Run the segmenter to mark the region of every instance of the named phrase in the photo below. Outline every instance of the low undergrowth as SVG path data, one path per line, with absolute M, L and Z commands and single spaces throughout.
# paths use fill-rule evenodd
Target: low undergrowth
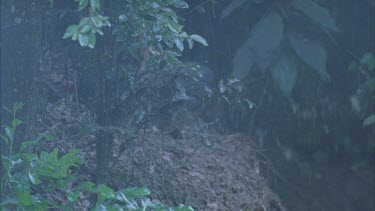
M 160 203 L 153 202 L 149 197 L 150 191 L 146 188 L 128 188 L 115 190 L 103 184 L 97 185 L 91 182 L 85 181 L 79 181 L 74 174 L 74 170 L 78 168 L 83 161 L 79 150 L 73 149 L 64 154 L 59 152 L 57 148 L 50 152 L 44 151 L 31 153 L 32 148 L 40 146 L 41 142 L 52 137 L 44 135 L 40 135 L 34 140 L 21 142 L 19 149 L 15 152 L 14 145 L 19 142 L 15 138 L 17 127 L 23 123 L 16 115 L 18 110 L 22 109 L 23 103 L 16 103 L 12 110 L 6 109 L 14 116 L 10 125 L 4 125 L 4 135 L 1 135 L 5 148 L 5 152 L 2 157 L 2 165 L 4 172 L 1 181 L 1 195 L 0 210 L 45 210 L 49 209 L 68 210 L 74 210 L 78 208 L 87 208 L 91 210 L 167 210 L 186 211 L 193 210 L 190 206 L 180 205 L 176 207 L 169 208 Z

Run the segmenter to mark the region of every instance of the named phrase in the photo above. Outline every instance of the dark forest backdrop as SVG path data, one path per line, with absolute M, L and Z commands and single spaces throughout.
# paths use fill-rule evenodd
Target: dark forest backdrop
M 17 140 L 29 140 L 37 135 L 35 131 L 45 115 L 48 103 L 59 98 L 64 98 L 80 112 L 81 105 L 91 113 L 95 123 L 90 130 L 95 131 L 96 163 L 95 181 L 102 184 L 108 180 L 108 170 L 115 145 L 114 141 L 119 135 L 130 143 L 150 124 L 171 128 L 177 108 L 183 107 L 188 110 L 198 131 L 212 123 L 217 131 L 224 134 L 241 133 L 249 135 L 260 148 L 269 149 L 266 154 L 283 175 L 297 183 L 306 180 L 301 174 L 319 180 L 320 172 L 342 163 L 356 172 L 365 171 L 367 187 L 355 206 L 364 209 L 375 205 L 367 198 L 374 195 L 372 176 L 375 153 L 374 105 L 375 95 L 375 51 L 374 0 L 350 1 L 298 0 L 232 0 L 182 1 L 178 0 L 158 1 L 101 1 L 97 0 L 65 1 L 52 0 L 18 1 L 1 1 L 1 107 L 12 108 L 14 102 L 23 102 L 25 106 L 18 115 L 25 123 L 20 125 Z M 277 184 L 271 185 L 277 193 L 285 195 L 284 202 L 292 199 L 294 193 L 288 193 L 287 188 Z M 11 121 L 12 115 L 1 109 L 1 125 Z M 165 131 L 178 136 L 179 128 Z M 205 133 L 200 133 L 207 144 L 211 144 Z M 286 163 L 278 163 L 278 156 L 285 157 Z M 15 141 L 15 149 L 21 148 L 21 141 Z M 359 190 L 350 186 L 349 195 Z M 284 204 L 293 208 L 293 201 Z M 0 142 L 4 155 L 4 143 Z

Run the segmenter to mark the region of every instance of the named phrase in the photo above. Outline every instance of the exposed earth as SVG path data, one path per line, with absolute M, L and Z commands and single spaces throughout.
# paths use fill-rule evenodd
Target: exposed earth
M 114 157 L 107 180 L 112 188 L 117 189 L 128 187 L 147 187 L 151 190 L 153 199 L 169 205 L 185 204 L 190 205 L 197 210 L 285 210 L 278 196 L 268 186 L 261 173 L 263 168 L 273 172 L 271 163 L 249 138 L 240 134 L 228 135 L 219 134 L 212 131 L 206 136 L 210 141 L 202 139 L 186 121 L 185 125 L 175 124 L 176 128 L 183 134 L 183 139 L 175 138 L 171 134 L 167 134 L 154 126 L 146 129 L 139 134 L 138 138 L 131 143 L 126 143 L 126 139 L 119 136 L 115 139 L 115 147 Z M 80 167 L 76 173 L 80 179 L 93 180 L 95 169 L 95 145 L 93 141 L 95 135 L 85 129 L 92 123 L 88 113 L 81 109 L 79 115 L 74 105 L 68 105 L 61 101 L 48 105 L 46 132 L 58 137 L 59 141 L 45 143 L 46 148 L 59 148 L 59 152 L 66 152 L 70 149 L 77 148 L 82 151 L 82 155 L 86 163 Z M 86 209 L 91 205 L 88 198 L 80 207 Z M 126 149 L 123 148 L 122 142 L 126 144 Z

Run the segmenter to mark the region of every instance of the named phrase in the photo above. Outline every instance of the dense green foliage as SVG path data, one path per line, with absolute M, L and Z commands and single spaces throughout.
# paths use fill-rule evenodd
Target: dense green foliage
M 182 0 L 158 1 L 137 1 L 129 0 L 119 2 L 115 1 L 114 3 L 118 8 L 120 14 L 115 21 L 113 33 L 116 37 L 116 41 L 126 48 L 124 50 L 136 57 L 145 57 L 139 59 L 148 59 L 149 56 L 153 64 L 164 61 L 170 64 L 174 64 L 179 61 L 175 57 L 182 55 L 180 54 L 184 49 L 184 41 L 186 40 L 190 49 L 193 47 L 195 41 L 207 46 L 206 40 L 197 34 L 189 35 L 182 30 L 183 26 L 179 24 L 179 17 L 172 8 L 176 8 L 181 9 L 188 8 L 188 4 Z M 103 35 L 102 27 L 111 26 L 108 16 L 99 15 L 101 5 L 99 0 L 93 0 L 89 2 L 88 0 L 80 0 L 78 10 L 81 11 L 89 7 L 90 16 L 81 18 L 79 24 L 69 26 L 66 31 L 63 37 L 64 39 L 69 38 L 73 40 L 78 40 L 80 45 L 94 48 L 96 43 L 96 33 Z M 177 48 L 179 52 L 173 49 Z M 137 55 L 140 53 L 144 55 Z
M 36 153 L 29 152 L 33 146 L 40 146 L 42 140 L 49 137 L 40 135 L 37 139 L 30 141 L 24 141 L 17 152 L 13 154 L 13 145 L 17 127 L 23 122 L 16 117 L 16 112 L 24 106 L 20 103 L 15 103 L 13 110 L 7 110 L 13 114 L 12 125 L 4 125 L 5 135 L 1 135 L 2 139 L 6 144 L 8 150 L 7 154 L 3 156 L 3 164 L 5 171 L 5 177 L 1 179 L 1 188 L 0 196 L 3 196 L 0 205 L 0 210 L 43 210 L 55 208 L 62 210 L 72 210 L 77 204 L 84 192 L 97 195 L 97 198 L 91 210 L 150 210 L 191 211 L 191 207 L 182 205 L 172 208 L 168 208 L 161 204 L 152 202 L 148 197 L 150 191 L 146 188 L 127 188 L 116 191 L 103 184 L 97 185 L 93 183 L 79 181 L 72 173 L 74 167 L 78 167 L 83 161 L 79 154 L 79 150 L 74 149 L 65 154 L 59 155 L 57 148 L 50 152 L 43 151 Z M 57 195 L 62 197 L 53 197 Z

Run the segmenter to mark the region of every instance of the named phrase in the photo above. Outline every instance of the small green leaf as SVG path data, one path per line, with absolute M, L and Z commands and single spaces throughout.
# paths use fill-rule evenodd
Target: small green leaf
M 88 36 L 83 34 L 79 33 L 78 38 L 79 44 L 84 47 L 85 46 L 89 45 L 88 44 L 88 40 L 89 42 Z
M 96 27 L 101 28 L 103 26 L 103 22 L 100 18 L 96 17 L 93 17 L 92 20 L 95 26 Z
M 0 134 L 0 136 L 4 141 L 7 145 L 8 147 L 9 145 L 9 139 L 6 137 Z
M 111 27 L 111 24 L 109 20 L 108 19 L 108 18 L 104 19 L 103 20 L 103 25 L 110 27 Z
M 85 182 L 80 185 L 80 186 L 82 189 L 91 193 L 96 193 L 96 191 L 95 184 L 91 182 Z
M 77 32 L 79 27 L 78 25 L 70 25 L 66 30 L 65 34 L 63 35 L 63 39 L 66 39 L 73 36 L 73 34 Z
M 99 195 L 105 199 L 110 199 L 115 197 L 115 193 L 112 189 L 105 185 L 102 184 L 97 187 L 97 188 Z
M 208 46 L 208 44 L 206 40 L 202 37 L 200 35 L 194 34 L 190 36 L 192 40 L 193 39 L 195 41 L 200 43 L 206 46 Z
M 90 20 L 90 18 L 89 17 L 85 17 L 81 19 L 78 25 L 78 27 L 83 27 L 83 26 L 88 24 Z
M 177 48 L 182 52 L 184 50 L 184 46 L 182 40 L 178 38 L 177 37 L 174 41 L 176 45 Z
M 28 173 L 28 174 L 30 181 L 33 185 L 37 185 L 41 183 L 40 179 L 35 175 L 34 175 L 29 172 Z
M 131 200 L 134 199 L 140 199 L 144 198 L 149 195 L 150 195 L 150 190 L 146 188 L 128 188 L 118 191 L 116 195 L 120 194 L 124 194 L 126 197 L 127 198 Z
M 100 0 L 90 0 L 90 3 L 91 7 L 94 11 L 99 10 L 100 10 Z
M 13 128 L 7 127 L 6 125 L 5 130 L 5 132 L 7 136 L 9 139 L 9 140 L 13 141 L 14 132 Z
M 168 25 L 169 29 L 175 33 L 179 33 L 181 30 L 182 26 L 175 22 L 171 20 L 169 22 L 168 20 Z
M 96 28 L 95 30 L 98 34 L 103 35 L 104 34 L 102 29 L 100 28 Z
M 187 40 L 189 47 L 190 50 L 193 48 L 194 44 L 193 40 L 191 38 L 187 38 Z
M 12 121 L 12 125 L 14 129 L 15 128 L 18 126 L 22 123 L 22 121 L 16 118 L 15 117 Z
M 72 37 L 73 42 L 74 41 L 78 39 L 78 37 L 79 33 L 77 32 L 75 32 Z
M 80 11 L 86 8 L 88 4 L 88 0 L 80 0 L 78 10 Z
M 80 191 L 81 190 L 77 188 L 77 189 L 72 192 L 68 192 L 67 194 L 67 198 L 69 202 L 73 203 L 77 202 L 79 195 Z
M 89 32 L 92 28 L 91 25 L 85 25 L 81 28 L 80 33 L 84 34 Z

